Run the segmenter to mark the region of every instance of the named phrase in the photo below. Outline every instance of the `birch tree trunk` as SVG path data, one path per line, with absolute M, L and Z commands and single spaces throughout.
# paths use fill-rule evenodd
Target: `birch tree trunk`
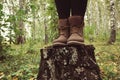
M 110 37 L 108 43 L 111 44 L 115 42 L 116 40 L 116 25 L 115 12 L 115 0 L 110 0 L 110 24 L 111 30 Z

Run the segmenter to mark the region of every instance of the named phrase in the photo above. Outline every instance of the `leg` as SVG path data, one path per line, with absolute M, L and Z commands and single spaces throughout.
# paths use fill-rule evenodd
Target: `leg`
M 68 18 L 70 15 L 70 0 L 55 0 L 57 10 L 59 19 L 58 23 L 59 27 L 59 37 L 53 41 L 53 45 L 55 46 L 59 46 L 64 45 L 67 43 L 67 39 L 68 39 L 70 33 L 69 30 L 70 26 L 69 28 Z
M 70 0 L 55 0 L 55 2 L 58 14 L 60 20 L 61 19 L 65 19 L 69 17 L 70 15 Z
M 67 43 L 70 44 L 78 44 L 76 45 L 80 44 L 83 44 L 84 40 L 83 35 L 84 19 L 84 17 L 86 9 L 87 4 L 87 0 L 71 0 L 71 10 L 72 14 L 70 18 L 69 17 L 70 28 L 70 32 L 71 34 L 69 38 Z
M 71 4 L 72 16 L 84 16 L 85 14 L 87 4 L 87 0 L 71 0 Z

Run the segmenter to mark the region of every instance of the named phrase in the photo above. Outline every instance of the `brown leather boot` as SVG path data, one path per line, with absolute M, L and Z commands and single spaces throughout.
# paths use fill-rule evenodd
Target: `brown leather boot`
M 53 41 L 53 46 L 62 46 L 67 44 L 67 40 L 70 34 L 70 29 L 68 19 L 60 19 L 58 23 L 59 25 L 59 29 L 58 27 L 59 31 L 59 37 Z
M 83 32 L 84 22 L 84 17 L 82 16 L 72 16 L 69 18 L 70 28 L 70 32 L 71 34 L 67 41 L 67 44 L 70 45 L 79 45 L 84 44 Z

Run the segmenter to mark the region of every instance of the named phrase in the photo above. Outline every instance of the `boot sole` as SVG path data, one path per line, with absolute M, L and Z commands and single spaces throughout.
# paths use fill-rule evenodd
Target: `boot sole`
M 53 43 L 53 46 L 63 46 L 68 45 L 64 43 L 60 43 L 56 42 L 58 43 Z
M 70 45 L 85 45 L 84 42 L 72 41 L 68 41 L 67 44 Z

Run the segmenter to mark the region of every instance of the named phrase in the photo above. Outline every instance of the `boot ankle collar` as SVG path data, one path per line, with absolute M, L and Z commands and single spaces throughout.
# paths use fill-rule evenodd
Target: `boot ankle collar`
M 84 17 L 82 16 L 72 16 L 68 18 L 70 19 L 69 20 L 70 26 L 77 26 L 81 25 L 84 21 Z
M 69 22 L 68 19 L 59 19 L 58 23 L 59 25 L 59 27 L 68 27 L 69 26 Z

